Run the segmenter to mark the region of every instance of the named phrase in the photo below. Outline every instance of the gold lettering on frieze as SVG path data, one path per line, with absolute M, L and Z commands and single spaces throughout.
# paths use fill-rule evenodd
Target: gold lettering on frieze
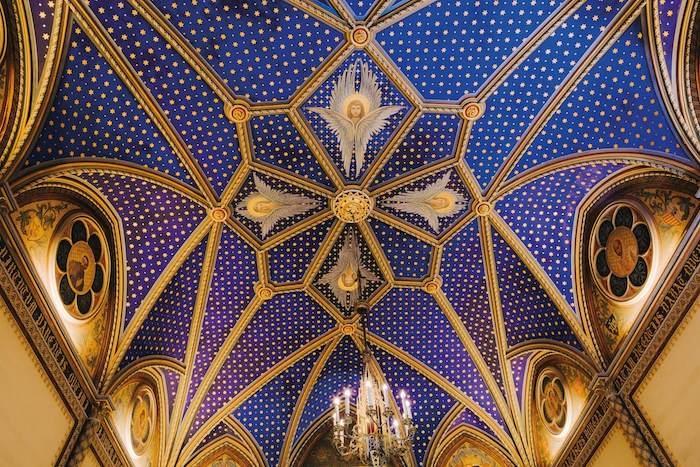
M 72 392 L 80 407 L 86 409 L 88 405 L 88 399 L 77 376 L 70 365 L 69 361 L 65 354 L 48 321 L 36 302 L 30 290 L 20 272 L 12 256 L 2 238 L 0 238 L 0 264 L 4 277 L 0 276 L 8 287 L 14 287 L 14 295 L 19 298 L 20 307 L 15 304 L 15 308 L 26 328 L 33 324 L 33 332 L 29 333 L 31 339 L 38 345 L 38 339 L 42 340 L 46 350 L 50 355 L 58 370 L 64 378 L 64 382 Z M 50 358 L 44 354 L 44 358 Z

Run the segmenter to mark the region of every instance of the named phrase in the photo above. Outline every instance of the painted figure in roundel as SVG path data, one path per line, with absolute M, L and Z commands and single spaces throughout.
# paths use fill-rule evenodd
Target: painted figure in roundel
M 154 396 L 149 387 L 143 386 L 137 389 L 132 405 L 130 428 L 132 445 L 136 454 L 140 455 L 144 453 L 151 439 L 153 431 L 153 426 L 155 422 L 155 415 Z
M 341 74 L 331 93 L 329 108 L 310 107 L 309 110 L 316 113 L 324 119 L 328 127 L 335 135 L 340 146 L 344 172 L 349 177 L 356 177 L 363 166 L 368 145 L 371 138 L 379 133 L 387 124 L 390 117 L 399 111 L 404 107 L 394 105 L 382 106 L 382 92 L 375 76 L 369 68 L 368 64 L 358 60 Z M 359 91 L 356 87 L 358 72 L 360 76 Z M 355 169 L 352 175 L 351 170 L 353 158 L 355 162 Z

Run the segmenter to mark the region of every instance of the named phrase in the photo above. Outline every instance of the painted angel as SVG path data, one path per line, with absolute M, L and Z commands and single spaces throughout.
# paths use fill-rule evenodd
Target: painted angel
M 359 250 L 356 239 L 354 235 L 348 235 L 340 251 L 335 265 L 323 276 L 319 279 L 319 283 L 328 285 L 334 295 L 344 307 L 349 307 L 358 300 L 360 291 L 360 281 L 362 281 L 362 286 L 366 286 L 367 281 L 376 282 L 382 280 L 375 274 L 362 264 L 359 254 Z
M 441 217 L 448 217 L 455 214 L 466 206 L 466 199 L 459 193 L 454 190 L 446 187 L 450 181 L 451 174 L 448 172 L 439 179 L 422 189 L 404 192 L 396 195 L 381 202 L 381 204 L 411 214 L 415 214 L 422 217 L 436 233 L 439 229 L 439 221 Z
M 274 189 L 254 174 L 255 191 L 251 193 L 237 204 L 236 211 L 245 217 L 259 224 L 261 228 L 262 238 L 266 237 L 278 221 L 301 214 L 318 206 L 318 201 L 309 198 L 300 194 L 289 193 Z
M 349 177 L 356 177 L 363 166 L 369 141 L 386 127 L 390 117 L 404 108 L 396 105 L 382 106 L 382 92 L 375 76 L 369 68 L 368 64 L 358 60 L 341 74 L 331 93 L 329 108 L 310 107 L 309 110 L 321 116 L 325 121 L 328 127 L 335 135 L 340 146 L 344 172 Z M 357 74 L 359 70 L 360 76 L 359 90 L 356 90 Z M 355 162 L 355 174 L 350 174 L 353 158 Z

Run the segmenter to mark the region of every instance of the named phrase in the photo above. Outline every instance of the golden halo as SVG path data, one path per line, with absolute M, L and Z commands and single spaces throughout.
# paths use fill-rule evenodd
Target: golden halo
M 363 108 L 363 117 L 366 116 L 369 111 L 370 105 L 369 99 L 361 93 L 357 92 L 345 98 L 342 104 L 343 111 L 345 116 L 349 118 L 349 108 L 352 103 L 359 101 Z
M 443 190 L 432 197 L 428 200 L 428 204 L 432 207 L 435 212 L 439 214 L 450 214 L 454 211 L 457 201 L 455 193 L 450 190 Z

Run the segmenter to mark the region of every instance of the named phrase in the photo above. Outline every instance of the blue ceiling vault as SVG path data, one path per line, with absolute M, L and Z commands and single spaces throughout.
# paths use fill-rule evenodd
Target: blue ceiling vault
M 99 192 L 121 219 L 125 261 L 123 351 L 112 365 L 117 373 L 149 358 L 162 357 L 178 363 L 163 372 L 172 416 L 183 420 L 172 451 L 187 456 L 208 441 L 236 430 L 226 420 L 233 420 L 255 439 L 270 466 L 281 464 L 318 417 L 326 417 L 332 399 L 344 386 L 358 384 L 360 352 L 351 308 L 330 280 L 348 245 L 356 241 L 368 277 L 362 293 L 373 304 L 368 323 L 377 361 L 393 389 L 407 388 L 418 428 L 413 456 L 421 466 L 436 429 L 468 423 L 503 446 L 516 463 L 523 458 L 519 410 L 529 353 L 512 352 L 529 342 L 556 342 L 594 362 L 590 337 L 583 329 L 573 275 L 577 213 L 588 194 L 606 180 L 642 161 L 697 168 L 695 152 L 680 139 L 661 100 L 639 2 L 620 0 L 559 1 L 183 0 L 72 1 L 76 3 L 52 102 L 34 146 L 19 169 L 18 176 L 46 167 L 57 173 L 72 173 Z M 369 70 L 351 85 L 361 86 L 372 77 L 381 91 L 377 106 L 396 108 L 370 135 L 362 164 L 357 143 L 349 171 L 345 169 L 342 129 L 312 108 L 329 108 L 345 74 L 353 67 Z M 332 215 L 331 200 L 347 187 L 364 189 L 375 203 L 367 221 L 347 225 Z M 438 188 L 451 196 L 455 209 L 429 216 L 406 201 Z M 671 69 L 678 0 L 662 3 L 663 58 Z M 35 1 L 37 41 L 43 63 L 53 20 L 48 2 Z M 355 24 L 367 25 L 372 34 L 367 46 L 350 41 Z M 225 206 L 231 214 L 224 224 L 213 223 L 207 213 L 215 206 Z M 472 101 L 483 103 L 483 115 L 473 119 L 462 116 L 463 106 Z M 240 103 L 249 113 L 248 120 L 233 122 L 227 107 Z M 274 217 L 265 214 L 266 203 L 273 203 Z M 179 391 L 185 395 L 181 406 L 173 403 Z M 485 216 L 477 211 L 486 202 L 491 209 Z

